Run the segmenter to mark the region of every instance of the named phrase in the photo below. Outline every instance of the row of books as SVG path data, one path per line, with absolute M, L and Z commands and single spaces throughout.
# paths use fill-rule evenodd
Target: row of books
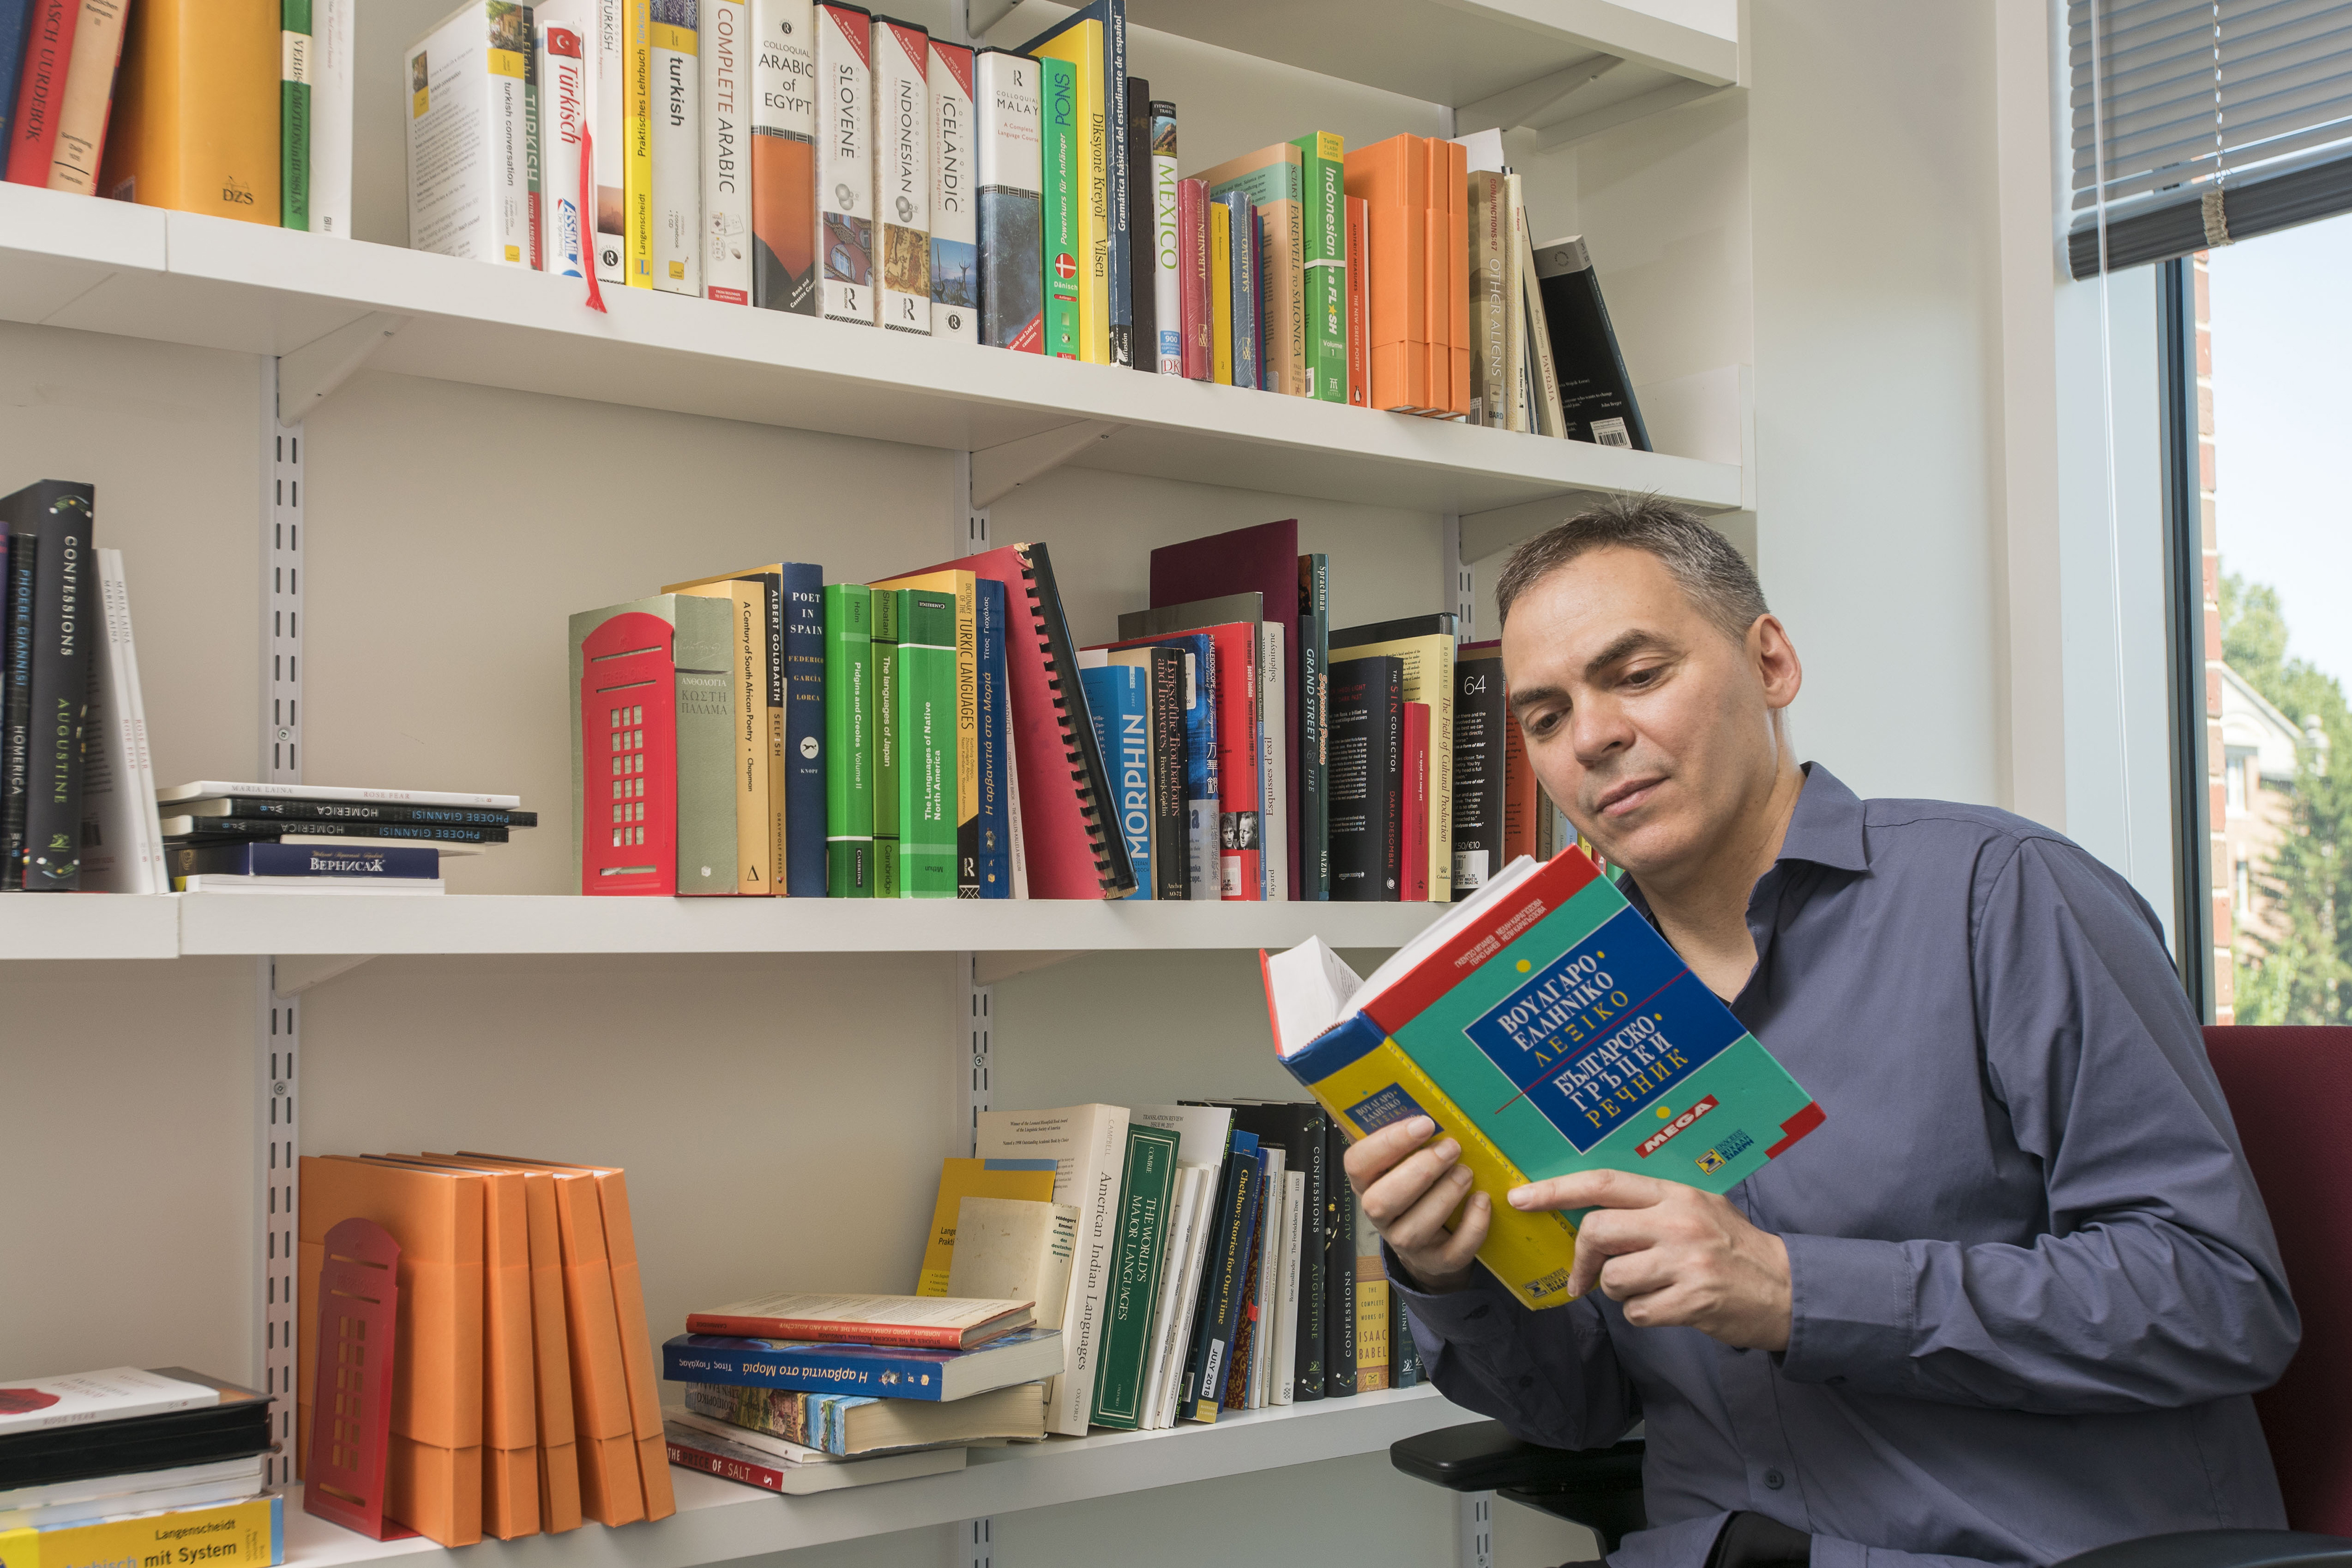
M 481 855 L 485 846 L 506 843 L 511 832 L 536 826 L 537 816 L 513 795 L 372 787 L 197 781 L 166 788 L 156 795 L 171 889 L 182 892 L 259 892 L 438 894 L 445 890 L 443 859 Z
M 404 1329 L 393 1373 L 392 1461 L 386 1468 L 386 1514 L 444 1546 L 569 1531 L 587 1520 L 613 1526 L 668 1516 L 677 1508 L 664 1446 L 625 1175 L 620 1168 L 464 1153 L 300 1158 L 297 1397 L 299 1452 L 309 1461 L 322 1366 L 331 1377 L 336 1357 L 320 1353 L 314 1320 L 330 1231 L 347 1219 L 373 1220 L 399 1244 Z
M 183 1368 L 142 1369 L 128 1366 L 60 1375 L 0 1379 L 0 1559 L 15 1568 L 62 1568 L 68 1564 L 206 1562 L 226 1568 L 258 1568 L 284 1561 L 283 1498 L 265 1495 L 271 1441 L 269 1400 L 263 1394 Z
M 0 126 L 7 129 L 6 180 L 348 238 L 351 226 L 353 56 L 358 0 L 0 0 Z

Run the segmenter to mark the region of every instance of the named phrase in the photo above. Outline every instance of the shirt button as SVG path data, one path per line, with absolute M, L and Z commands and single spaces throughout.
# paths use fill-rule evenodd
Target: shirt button
M 1763 1479 L 1768 1489 L 1777 1490 L 1782 1489 L 1785 1483 L 1785 1478 L 1781 1472 L 1776 1468 L 1769 1468 L 1764 1472 Z

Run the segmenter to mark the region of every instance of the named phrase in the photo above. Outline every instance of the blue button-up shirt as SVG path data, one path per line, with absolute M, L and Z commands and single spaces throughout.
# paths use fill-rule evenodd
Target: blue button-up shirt
M 1814 1536 L 1813 1568 L 1894 1568 L 1906 1561 L 2042 1564 L 2117 1540 L 2182 1529 L 2283 1526 L 2281 1497 L 2250 1394 L 2278 1377 L 2300 1332 L 2268 1219 L 2152 913 L 2124 879 L 2058 834 L 1996 810 L 1927 801 L 1863 800 L 1811 764 L 1776 864 L 1755 884 L 1746 911 L 1759 962 L 1731 1007 L 1825 1110 L 1825 1123 L 1729 1194 L 1753 1222 L 1787 1243 L 1793 1329 L 1784 1353 L 1734 1350 L 1690 1328 L 1633 1328 L 1601 1293 L 1538 1313 L 1521 1309 L 1490 1279 L 1444 1296 L 1415 1291 L 1390 1256 L 1430 1377 L 1452 1400 L 1502 1420 L 1523 1439 L 1569 1448 L 1609 1445 L 1646 1421 L 1645 1500 L 1652 1529 L 1627 1538 L 1618 1568 L 1696 1568 L 1729 1510 L 1753 1510 Z

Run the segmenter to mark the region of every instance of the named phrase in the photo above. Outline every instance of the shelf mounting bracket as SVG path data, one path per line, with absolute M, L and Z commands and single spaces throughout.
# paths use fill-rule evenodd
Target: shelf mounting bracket
M 966 39 L 976 44 L 990 31 L 1018 7 L 1020 0 L 963 0 L 964 32 Z
M 973 507 L 984 509 L 1019 487 L 1066 463 L 1097 442 L 1125 428 L 1119 424 L 1099 421 L 1077 421 L 1073 424 L 971 453 L 971 500 Z
M 383 342 L 409 324 L 411 317 L 372 311 L 279 358 L 276 416 L 280 425 L 299 425 L 308 413 L 342 384 Z
M 1457 1493 L 1457 1568 L 1494 1568 L 1492 1510 L 1496 1494 L 1492 1490 Z
M 1482 130 L 1496 127 L 1507 130 L 1529 126 L 1625 63 L 1622 58 L 1612 57 L 1588 60 L 1455 109 L 1456 129 Z
M 1441 568 L 1444 581 L 1442 601 L 1457 617 L 1456 646 L 1477 639 L 1475 620 L 1476 603 L 1472 575 L 1462 552 L 1462 520 L 1458 513 L 1446 513 L 1441 519 Z

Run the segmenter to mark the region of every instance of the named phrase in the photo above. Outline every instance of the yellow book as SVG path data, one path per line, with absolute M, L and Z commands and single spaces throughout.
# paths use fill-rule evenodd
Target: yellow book
M 966 1196 L 992 1197 L 1049 1204 L 1052 1200 L 1057 1163 L 1052 1159 L 951 1157 L 943 1160 L 937 1203 L 919 1271 L 915 1295 L 942 1297 L 948 1295 L 960 1205 Z M 17 1568 L 12 1562 L 5 1568 Z
M 624 75 L 622 85 L 624 125 L 623 175 L 626 283 L 633 288 L 653 288 L 654 199 L 651 143 L 652 125 L 652 27 L 649 0 L 621 0 Z
M 970 899 L 980 898 L 979 862 L 979 751 L 976 574 L 967 571 L 940 571 L 886 580 L 870 585 L 877 589 L 920 589 L 954 594 L 957 608 L 956 760 L 957 763 L 957 897 Z
M 734 892 L 740 896 L 768 896 L 778 891 L 772 871 L 778 858 L 771 808 L 773 747 L 767 689 L 769 670 L 767 588 L 759 579 L 731 578 L 664 587 L 663 593 L 729 600 L 732 607 L 730 679 L 736 757 L 733 784 L 736 805 L 737 848 Z
M 131 8 L 98 190 L 115 199 L 276 226 L 280 223 L 281 30 L 279 0 L 143 0 Z
M 765 620 L 768 645 L 765 652 L 763 704 L 768 742 L 768 808 L 770 860 L 767 891 L 773 896 L 784 896 L 787 884 L 787 767 L 783 696 L 783 652 L 777 640 L 782 637 L 782 617 L 772 605 Z M 782 594 L 782 563 L 771 563 L 664 588 L 663 592 L 697 592 L 716 584 L 734 581 L 758 584 L 767 596 Z
M 255 1568 L 284 1562 L 284 1497 L 272 1494 L 229 1503 L 52 1528 L 0 1531 L 0 1564 L 7 1568 L 176 1568 L 201 1563 L 207 1568 Z
M 1209 266 L 1211 297 L 1212 357 L 1212 380 L 1220 384 L 1234 384 L 1231 278 L 1232 273 L 1231 210 L 1221 203 L 1212 203 L 1207 209 L 1211 226 Z
M 1104 41 L 1100 21 L 1073 21 L 1053 37 L 1026 46 L 1020 53 L 1066 60 L 1073 64 L 1082 145 L 1079 237 L 1082 248 L 1079 285 L 1080 359 L 1086 363 L 1109 364 L 1110 231 L 1110 174 L 1107 105 L 1110 102 L 1104 76 Z
M 1454 746 L 1454 640 L 1450 632 L 1369 641 L 1386 627 L 1376 626 L 1336 630 L 1330 635 L 1329 662 L 1388 654 L 1402 661 L 1402 701 L 1429 703 L 1431 710 L 1430 768 L 1431 781 L 1427 838 L 1429 846 L 1429 901 L 1445 903 L 1453 901 L 1452 790 Z

